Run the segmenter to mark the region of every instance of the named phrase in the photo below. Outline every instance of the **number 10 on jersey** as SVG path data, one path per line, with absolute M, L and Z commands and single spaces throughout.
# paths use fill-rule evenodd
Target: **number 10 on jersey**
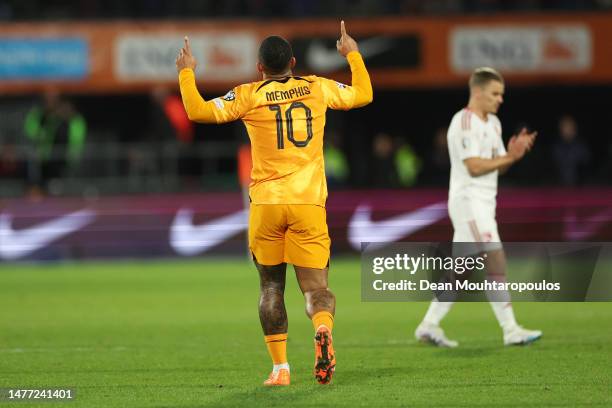
M 285 119 L 287 131 L 287 139 L 297 147 L 303 147 L 307 146 L 313 136 L 312 125 L 312 116 L 311 109 L 302 102 L 298 101 L 294 101 L 285 112 Z M 305 140 L 296 140 L 294 137 L 292 113 L 294 109 L 303 109 L 306 117 L 306 130 L 307 136 Z M 277 135 L 277 149 L 284 149 L 284 131 L 282 110 L 280 105 L 275 104 L 273 105 L 269 105 L 269 109 L 275 112 Z

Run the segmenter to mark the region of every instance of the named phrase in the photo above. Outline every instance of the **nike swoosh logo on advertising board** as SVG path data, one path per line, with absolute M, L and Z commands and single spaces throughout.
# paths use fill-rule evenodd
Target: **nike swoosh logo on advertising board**
M 248 210 L 243 210 L 215 219 L 204 224 L 194 226 L 193 219 L 194 212 L 190 209 L 181 208 L 177 213 L 171 226 L 170 233 L 170 245 L 179 255 L 190 256 L 196 255 L 207 251 L 223 242 L 232 236 L 247 229 L 248 215 Z
M 340 69 L 346 65 L 346 59 L 339 54 L 336 48 L 327 48 L 324 43 L 318 40 L 313 40 L 306 51 L 306 60 L 313 69 L 320 72 L 330 72 Z M 393 44 L 391 40 L 383 37 L 376 37 L 360 41 L 359 46 L 359 51 L 363 58 L 365 60 L 374 56 L 382 53 L 392 48 Z
M 607 223 L 612 222 L 612 209 L 607 209 L 597 214 L 587 217 L 583 217 L 579 220 L 573 211 L 565 215 L 564 220 L 564 238 L 570 241 L 577 241 L 584 240 L 593 235 Z
M 15 260 L 26 256 L 48 245 L 54 241 L 81 229 L 95 219 L 96 215 L 92 210 L 84 209 L 23 229 L 17 230 L 12 229 L 12 216 L 6 213 L 0 214 L 0 258 L 7 260 Z
M 360 251 L 362 242 L 393 242 L 435 223 L 447 216 L 446 202 L 431 205 L 406 214 L 375 222 L 371 221 L 371 209 L 366 206 L 359 206 L 350 221 L 348 228 L 348 236 L 349 242 L 353 248 Z M 170 245 L 178 253 L 185 256 L 193 256 L 207 251 L 247 228 L 248 216 L 248 210 L 242 210 L 197 226 L 193 225 L 193 211 L 189 209 L 179 209 L 170 230 Z
M 447 206 L 446 202 L 440 202 L 413 211 L 408 213 L 396 216 L 379 221 L 372 221 L 370 207 L 363 205 L 359 206 L 355 211 L 349 223 L 348 230 L 348 240 L 351 246 L 357 250 L 361 250 L 361 244 L 364 242 L 394 242 L 435 223 L 447 216 Z

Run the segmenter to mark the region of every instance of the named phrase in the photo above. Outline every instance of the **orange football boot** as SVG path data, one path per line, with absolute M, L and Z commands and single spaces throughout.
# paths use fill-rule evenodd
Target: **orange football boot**
M 274 371 L 270 374 L 268 379 L 263 382 L 264 386 L 286 386 L 290 385 L 290 374 L 289 370 L 282 368 L 278 372 L 274 373 Z
M 317 330 L 315 337 L 315 364 L 314 371 L 315 377 L 320 384 L 328 384 L 331 380 L 335 369 L 336 361 L 335 354 L 332 343 L 332 336 L 330 330 L 325 326 L 320 326 Z

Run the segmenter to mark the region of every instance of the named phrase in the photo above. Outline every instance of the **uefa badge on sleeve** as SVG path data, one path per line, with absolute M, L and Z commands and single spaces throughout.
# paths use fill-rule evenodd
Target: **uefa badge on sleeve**
M 235 100 L 235 94 L 234 90 L 229 90 L 222 98 L 222 99 L 229 102 Z

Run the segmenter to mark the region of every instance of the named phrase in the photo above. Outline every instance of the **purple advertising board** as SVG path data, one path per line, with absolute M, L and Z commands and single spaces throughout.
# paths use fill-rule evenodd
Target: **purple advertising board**
M 241 194 L 237 193 L 204 193 L 195 195 L 132 196 L 104 197 L 93 200 L 74 198 L 17 199 L 4 201 L 0 213 L 0 261 L 32 260 L 201 256 L 211 254 L 240 255 L 245 253 L 248 212 L 243 208 Z M 447 190 L 441 189 L 416 189 L 412 190 L 343 191 L 331 192 L 327 203 L 328 219 L 333 254 L 357 253 L 361 242 L 434 241 L 452 241 L 452 228 L 446 209 Z M 589 188 L 574 190 L 550 189 L 501 189 L 498 198 L 497 219 L 502 240 L 510 242 L 549 241 L 612 241 L 612 188 Z

